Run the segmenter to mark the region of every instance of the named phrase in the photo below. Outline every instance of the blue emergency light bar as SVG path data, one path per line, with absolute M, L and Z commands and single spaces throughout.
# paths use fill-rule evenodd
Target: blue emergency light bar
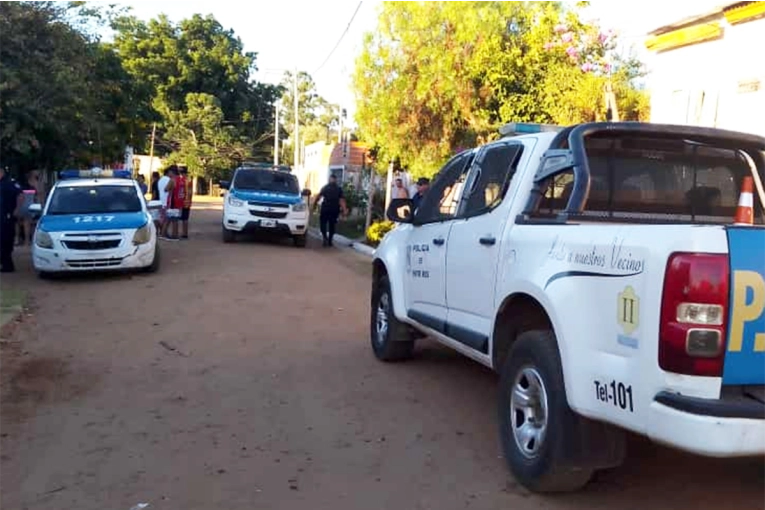
M 275 165 L 267 163 L 259 162 L 245 162 L 242 166 L 242 168 L 257 169 L 269 170 L 276 171 L 291 172 L 291 167 L 286 165 Z
M 118 178 L 131 179 L 132 177 L 130 170 L 104 170 L 97 168 L 87 170 L 63 170 L 59 172 L 59 179 L 76 179 L 99 178 Z
M 531 134 L 545 132 L 560 132 L 564 127 L 554 125 L 534 123 L 508 123 L 499 128 L 499 133 L 503 136 L 512 136 L 526 134 Z

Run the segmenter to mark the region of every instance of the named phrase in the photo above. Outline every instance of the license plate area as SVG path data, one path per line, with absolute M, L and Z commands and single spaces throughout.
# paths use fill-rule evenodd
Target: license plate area
M 260 220 L 260 226 L 264 228 L 275 228 L 276 226 L 276 221 L 271 219 L 264 219 Z

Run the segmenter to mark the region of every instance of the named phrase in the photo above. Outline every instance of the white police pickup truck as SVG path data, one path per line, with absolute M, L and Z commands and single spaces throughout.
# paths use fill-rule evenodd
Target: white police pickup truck
M 69 272 L 131 270 L 158 271 L 160 258 L 156 229 L 149 209 L 161 207 L 159 202 L 146 202 L 137 184 L 131 177 L 129 171 L 109 171 L 96 168 L 89 170 L 68 170 L 60 172 L 59 179 L 53 187 L 44 206 L 33 204 L 29 210 L 34 214 L 41 214 L 36 228 L 32 250 L 32 263 L 38 275 L 44 278 L 53 274 Z
M 289 167 L 260 164 L 250 164 L 236 169 L 231 181 L 220 181 L 220 187 L 227 190 L 224 196 L 222 234 L 223 242 L 228 243 L 235 241 L 237 235 L 246 232 L 264 232 L 292 238 L 296 247 L 306 247 L 309 216 L 307 198 L 310 194 L 309 190 L 300 191 L 297 179 L 290 171 Z
M 411 357 L 415 339 L 426 335 L 500 373 L 499 426 L 504 455 L 515 478 L 529 489 L 541 492 L 576 490 L 587 483 L 595 470 L 618 466 L 625 455 L 624 429 L 644 435 L 655 441 L 701 455 L 723 457 L 765 454 L 765 227 L 763 223 L 765 138 L 714 129 L 634 123 L 590 123 L 565 128 L 523 124 L 505 126 L 504 135 L 522 133 L 456 155 L 441 169 L 414 215 L 409 200 L 393 200 L 387 214 L 399 224 L 385 238 L 375 253 L 370 328 L 372 349 L 379 360 L 392 361 Z

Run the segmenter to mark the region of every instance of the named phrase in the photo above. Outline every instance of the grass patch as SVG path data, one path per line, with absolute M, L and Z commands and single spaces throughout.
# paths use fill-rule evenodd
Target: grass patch
M 364 230 L 365 222 L 365 217 L 351 217 L 347 219 L 340 219 L 336 226 L 336 233 L 352 240 L 366 239 Z M 319 214 L 312 214 L 309 222 L 310 226 L 319 229 Z

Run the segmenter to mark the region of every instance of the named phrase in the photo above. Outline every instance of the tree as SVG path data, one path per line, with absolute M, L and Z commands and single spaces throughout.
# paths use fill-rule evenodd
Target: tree
M 145 23 L 133 17 L 120 17 L 112 24 L 116 32 L 113 48 L 120 57 L 124 68 L 135 82 L 137 92 L 143 101 L 151 105 L 153 120 L 159 123 L 161 131 L 168 131 L 162 138 L 169 143 L 163 149 L 182 150 L 182 154 L 173 156 L 174 160 L 192 157 L 195 166 L 199 161 L 212 162 L 219 159 L 188 154 L 202 154 L 191 151 L 188 141 L 181 133 L 185 122 L 199 117 L 200 111 L 214 107 L 220 110 L 219 126 L 226 129 L 213 137 L 209 123 L 207 133 L 215 143 L 236 144 L 238 148 L 232 152 L 239 155 L 240 145 L 248 147 L 242 157 L 270 158 L 270 148 L 273 141 L 274 103 L 280 88 L 252 81 L 252 74 L 256 69 L 256 53 L 244 51 L 242 41 L 230 30 L 224 29 L 214 17 L 196 15 L 175 25 L 164 15 Z M 216 162 L 208 169 L 197 168 L 198 173 L 205 176 L 220 171 Z
M 187 166 L 192 176 L 219 178 L 232 168 L 249 156 L 247 144 L 238 135 L 236 127 L 224 125 L 224 114 L 219 100 L 210 94 L 202 93 L 189 93 L 186 97 L 186 105 L 179 110 L 169 111 L 166 120 L 167 131 L 164 138 L 174 149 L 168 158 L 170 163 L 180 163 Z
M 135 119 L 140 116 L 134 103 L 130 102 L 131 87 L 117 60 L 96 40 L 77 30 L 74 26 L 92 21 L 91 17 L 102 12 L 97 9 L 82 10 L 79 2 L 71 6 L 48 2 L 2 2 L 0 6 L 0 145 L 4 165 L 19 170 L 38 168 L 58 169 L 67 164 L 74 165 L 106 160 L 121 159 L 125 138 L 135 130 Z
M 614 38 L 609 34 L 601 34 L 598 28 L 581 22 L 576 10 L 567 9 L 561 2 L 385 2 L 379 15 L 377 31 L 365 35 L 364 48 L 356 63 L 354 86 L 357 98 L 357 123 L 366 142 L 380 147 L 381 155 L 386 161 L 396 157 L 416 175 L 432 175 L 444 161 L 459 148 L 487 142 L 495 137 L 502 123 L 513 121 L 568 123 L 604 117 L 603 88 L 610 77 L 616 89 L 630 100 L 621 102 L 636 107 L 642 103 L 630 81 L 639 70 L 636 61 L 611 62 L 607 73 L 601 63 L 609 61 Z M 632 108 L 628 116 L 640 112 Z

